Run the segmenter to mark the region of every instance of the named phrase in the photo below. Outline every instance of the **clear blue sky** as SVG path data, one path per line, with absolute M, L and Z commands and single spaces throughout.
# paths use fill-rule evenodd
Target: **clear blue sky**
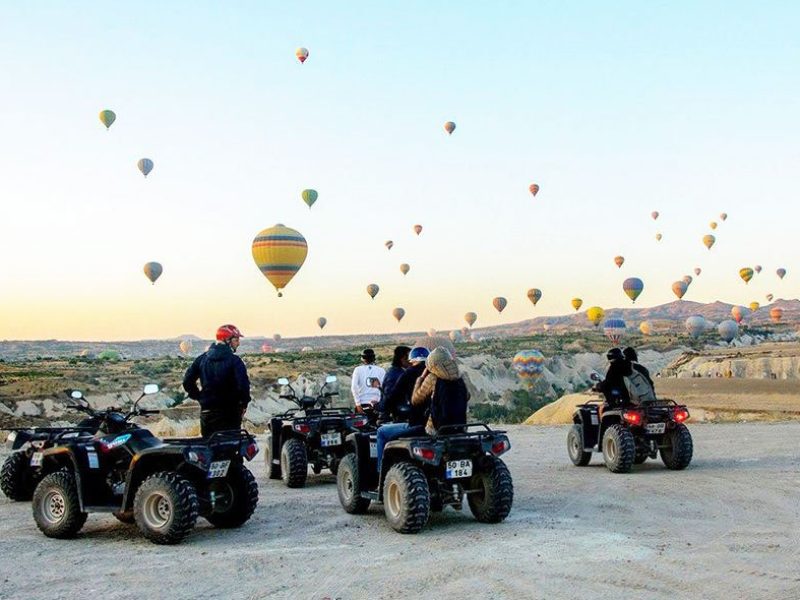
M 687 299 L 742 302 L 800 295 L 797 237 L 800 151 L 800 4 L 793 2 L 410 2 L 398 3 L 138 2 L 125 8 L 102 2 L 0 2 L 0 162 L 3 217 L 0 221 L 0 338 L 134 339 L 192 333 L 208 336 L 220 322 L 236 322 L 247 334 L 314 334 L 318 315 L 329 318 L 325 334 L 461 327 L 463 312 L 475 310 L 480 326 L 569 311 L 571 296 L 606 308 L 627 305 L 620 281 L 634 275 L 646 281 L 639 305 L 654 305 L 673 299 L 669 285 L 699 265 L 705 271 L 691 286 Z M 280 301 L 252 263 L 250 244 L 257 231 L 279 222 L 302 231 L 309 243 L 309 258 Z M 721 210 L 729 214 L 710 253 L 699 242 Z M 149 259 L 164 263 L 164 276 L 151 287 L 140 270 Z M 746 287 L 737 277 L 738 268 L 762 263 L 765 271 Z M 118 120 L 107 133 L 96 117 L 104 107 L 116 111 Z M 299 198 L 306 186 L 319 190 L 319 200 L 310 212 Z M 139 157 L 153 158 L 156 167 L 146 181 L 135 167 Z M 540 287 L 545 295 L 534 311 L 524 294 L 529 287 Z M 399 327 L 389 315 L 394 306 L 403 306 L 408 314 Z M 510 300 L 502 316 L 490 307 L 497 294 Z M 363 289 L 372 281 L 382 288 L 373 302 Z M 311 51 L 303 66 L 293 56 L 299 45 Z M 458 123 L 452 137 L 441 129 L 447 119 Z M 535 180 L 542 188 L 534 200 L 526 189 Z M 617 253 L 628 259 L 620 271 L 611 262 Z M 782 282 L 773 275 L 779 265 L 790 271 Z M 397 269 L 401 261 L 413 267 L 405 279 Z M 426 227 L 418 239 L 410 230 L 415 222 Z M 397 243 L 389 253 L 382 246 L 387 238 Z

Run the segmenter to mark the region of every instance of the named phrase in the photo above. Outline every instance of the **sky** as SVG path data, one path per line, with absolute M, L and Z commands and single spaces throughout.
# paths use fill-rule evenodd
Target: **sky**
M 24 3 L 0 0 L 0 257 L 0 339 L 127 340 L 171 337 L 189 333 L 209 338 L 220 323 L 234 322 L 247 335 L 315 335 L 319 315 L 328 319 L 323 335 L 461 328 L 465 311 L 478 312 L 477 327 L 570 312 L 573 296 L 606 308 L 631 306 L 621 287 L 625 277 L 640 277 L 646 286 L 636 305 L 651 306 L 674 300 L 670 283 L 701 267 L 685 299 L 739 303 L 800 296 L 797 236 L 800 147 L 800 4 L 793 2 L 423 2 L 138 2 L 127 7 L 76 1 Z M 253 263 L 250 246 L 257 232 L 280 222 L 306 237 L 310 253 L 281 299 Z M 152 286 L 141 271 L 147 261 L 162 262 L 164 275 Z M 759 264 L 765 269 L 746 286 L 738 277 L 739 268 Z M 310 211 L 299 196 L 304 187 L 317 189 L 320 198 Z M 720 222 L 711 252 L 701 242 L 713 219 Z M 96 115 L 107 107 L 118 119 L 107 132 Z M 145 180 L 135 165 L 144 156 L 156 166 Z M 525 297 L 532 286 L 544 292 L 536 308 Z M 502 315 L 491 307 L 495 295 L 509 299 Z M 304 65 L 294 57 L 298 45 L 311 51 Z M 370 282 L 382 289 L 373 301 L 364 290 Z M 398 305 L 407 311 L 399 325 L 390 314 Z M 442 127 L 450 119 L 458 125 L 450 137 Z M 527 189 L 533 181 L 542 188 L 534 199 Z M 612 263 L 618 253 L 627 259 L 621 270 Z M 774 274 L 779 266 L 789 271 L 781 282 Z M 412 266 L 405 278 L 398 269 L 403 261 Z

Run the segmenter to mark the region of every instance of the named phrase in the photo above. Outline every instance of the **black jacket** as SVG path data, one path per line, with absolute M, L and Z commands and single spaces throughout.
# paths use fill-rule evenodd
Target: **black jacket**
M 596 385 L 596 389 L 604 394 L 607 402 L 610 406 L 618 406 L 629 402 L 630 398 L 623 378 L 631 373 L 631 363 L 626 360 L 619 360 L 611 363 L 604 380 Z
M 408 423 L 412 426 L 424 425 L 427 421 L 428 406 L 423 406 L 415 407 L 411 405 L 411 398 L 413 391 L 415 382 L 422 373 L 425 368 L 425 362 L 419 362 L 406 369 L 400 377 L 389 395 L 383 397 L 382 406 L 379 410 L 383 413 L 395 414 L 400 406 L 405 407 L 409 415 Z
M 184 376 L 183 386 L 190 398 L 198 400 L 203 410 L 211 410 L 221 412 L 239 413 L 250 402 L 250 384 L 245 365 L 240 357 L 236 356 L 227 344 L 215 343 L 204 353 L 197 357 Z M 201 388 L 197 386 L 198 378 Z
M 382 397 L 385 398 L 390 396 L 397 382 L 405 371 L 402 367 L 392 366 L 386 371 L 382 384 Z

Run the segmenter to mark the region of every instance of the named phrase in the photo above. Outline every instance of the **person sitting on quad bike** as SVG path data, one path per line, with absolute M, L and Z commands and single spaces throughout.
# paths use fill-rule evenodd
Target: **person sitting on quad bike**
M 374 408 L 379 403 L 381 394 L 379 388 L 371 385 L 369 380 L 376 378 L 382 384 L 386 372 L 382 367 L 375 365 L 376 356 L 374 350 L 367 348 L 361 354 L 362 364 L 355 368 L 352 375 L 351 389 L 355 405 L 356 412 L 360 413 L 364 413 L 364 407 Z
M 227 324 L 219 327 L 216 333 L 216 342 L 204 353 L 197 357 L 185 373 L 183 386 L 190 398 L 199 401 L 201 408 L 201 436 L 207 439 L 216 432 L 241 429 L 243 417 L 250 399 L 250 384 L 245 364 L 235 353 L 243 336 L 239 329 L 233 325 Z M 201 388 L 196 384 L 199 378 Z
M 466 423 L 467 406 L 470 396 L 459 370 L 456 361 L 445 347 L 437 347 L 428 356 L 425 369 L 415 384 L 412 396 L 412 405 L 416 406 L 425 405 L 430 405 L 430 415 L 426 423 L 426 432 L 430 435 L 434 435 L 440 427 Z
M 654 382 L 650 374 L 649 370 L 638 362 L 638 356 L 636 350 L 632 347 L 626 347 L 623 351 L 623 355 L 626 360 L 630 362 L 632 369 L 642 374 L 647 380 L 651 387 L 655 388 Z
M 411 366 L 409 359 L 409 355 L 411 348 L 407 346 L 401 345 L 394 349 L 393 359 L 390 367 L 387 371 L 382 383 L 382 396 L 381 401 L 392 393 L 396 384 L 407 368 Z
M 618 348 L 612 348 L 607 352 L 606 357 L 609 362 L 609 366 L 605 378 L 594 386 L 594 390 L 603 394 L 608 406 L 614 408 L 627 404 L 630 400 L 629 394 L 626 385 L 625 378 L 632 373 L 631 363 L 625 359 L 622 351 Z

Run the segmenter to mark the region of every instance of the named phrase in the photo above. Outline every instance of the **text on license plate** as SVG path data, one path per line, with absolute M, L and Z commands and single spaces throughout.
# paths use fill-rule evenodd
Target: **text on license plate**
M 372 458 L 376 458 L 377 456 L 377 442 L 370 442 L 370 457 Z
M 661 434 L 665 432 L 666 427 L 666 423 L 648 423 L 645 428 L 646 433 L 651 434 Z
M 229 468 L 231 460 L 226 460 L 224 461 L 215 461 L 211 463 L 209 469 L 208 474 L 208 478 L 216 478 L 225 477 Z
M 337 432 L 332 433 L 321 433 L 321 447 L 327 447 L 332 446 L 341 445 L 342 442 L 341 437 L 341 433 Z
M 30 466 L 32 466 L 36 467 L 41 466 L 43 457 L 43 453 L 41 452 L 34 452 L 31 457 L 30 462 Z
M 446 477 L 447 479 L 468 477 L 472 475 L 472 460 L 455 460 L 446 462 Z

